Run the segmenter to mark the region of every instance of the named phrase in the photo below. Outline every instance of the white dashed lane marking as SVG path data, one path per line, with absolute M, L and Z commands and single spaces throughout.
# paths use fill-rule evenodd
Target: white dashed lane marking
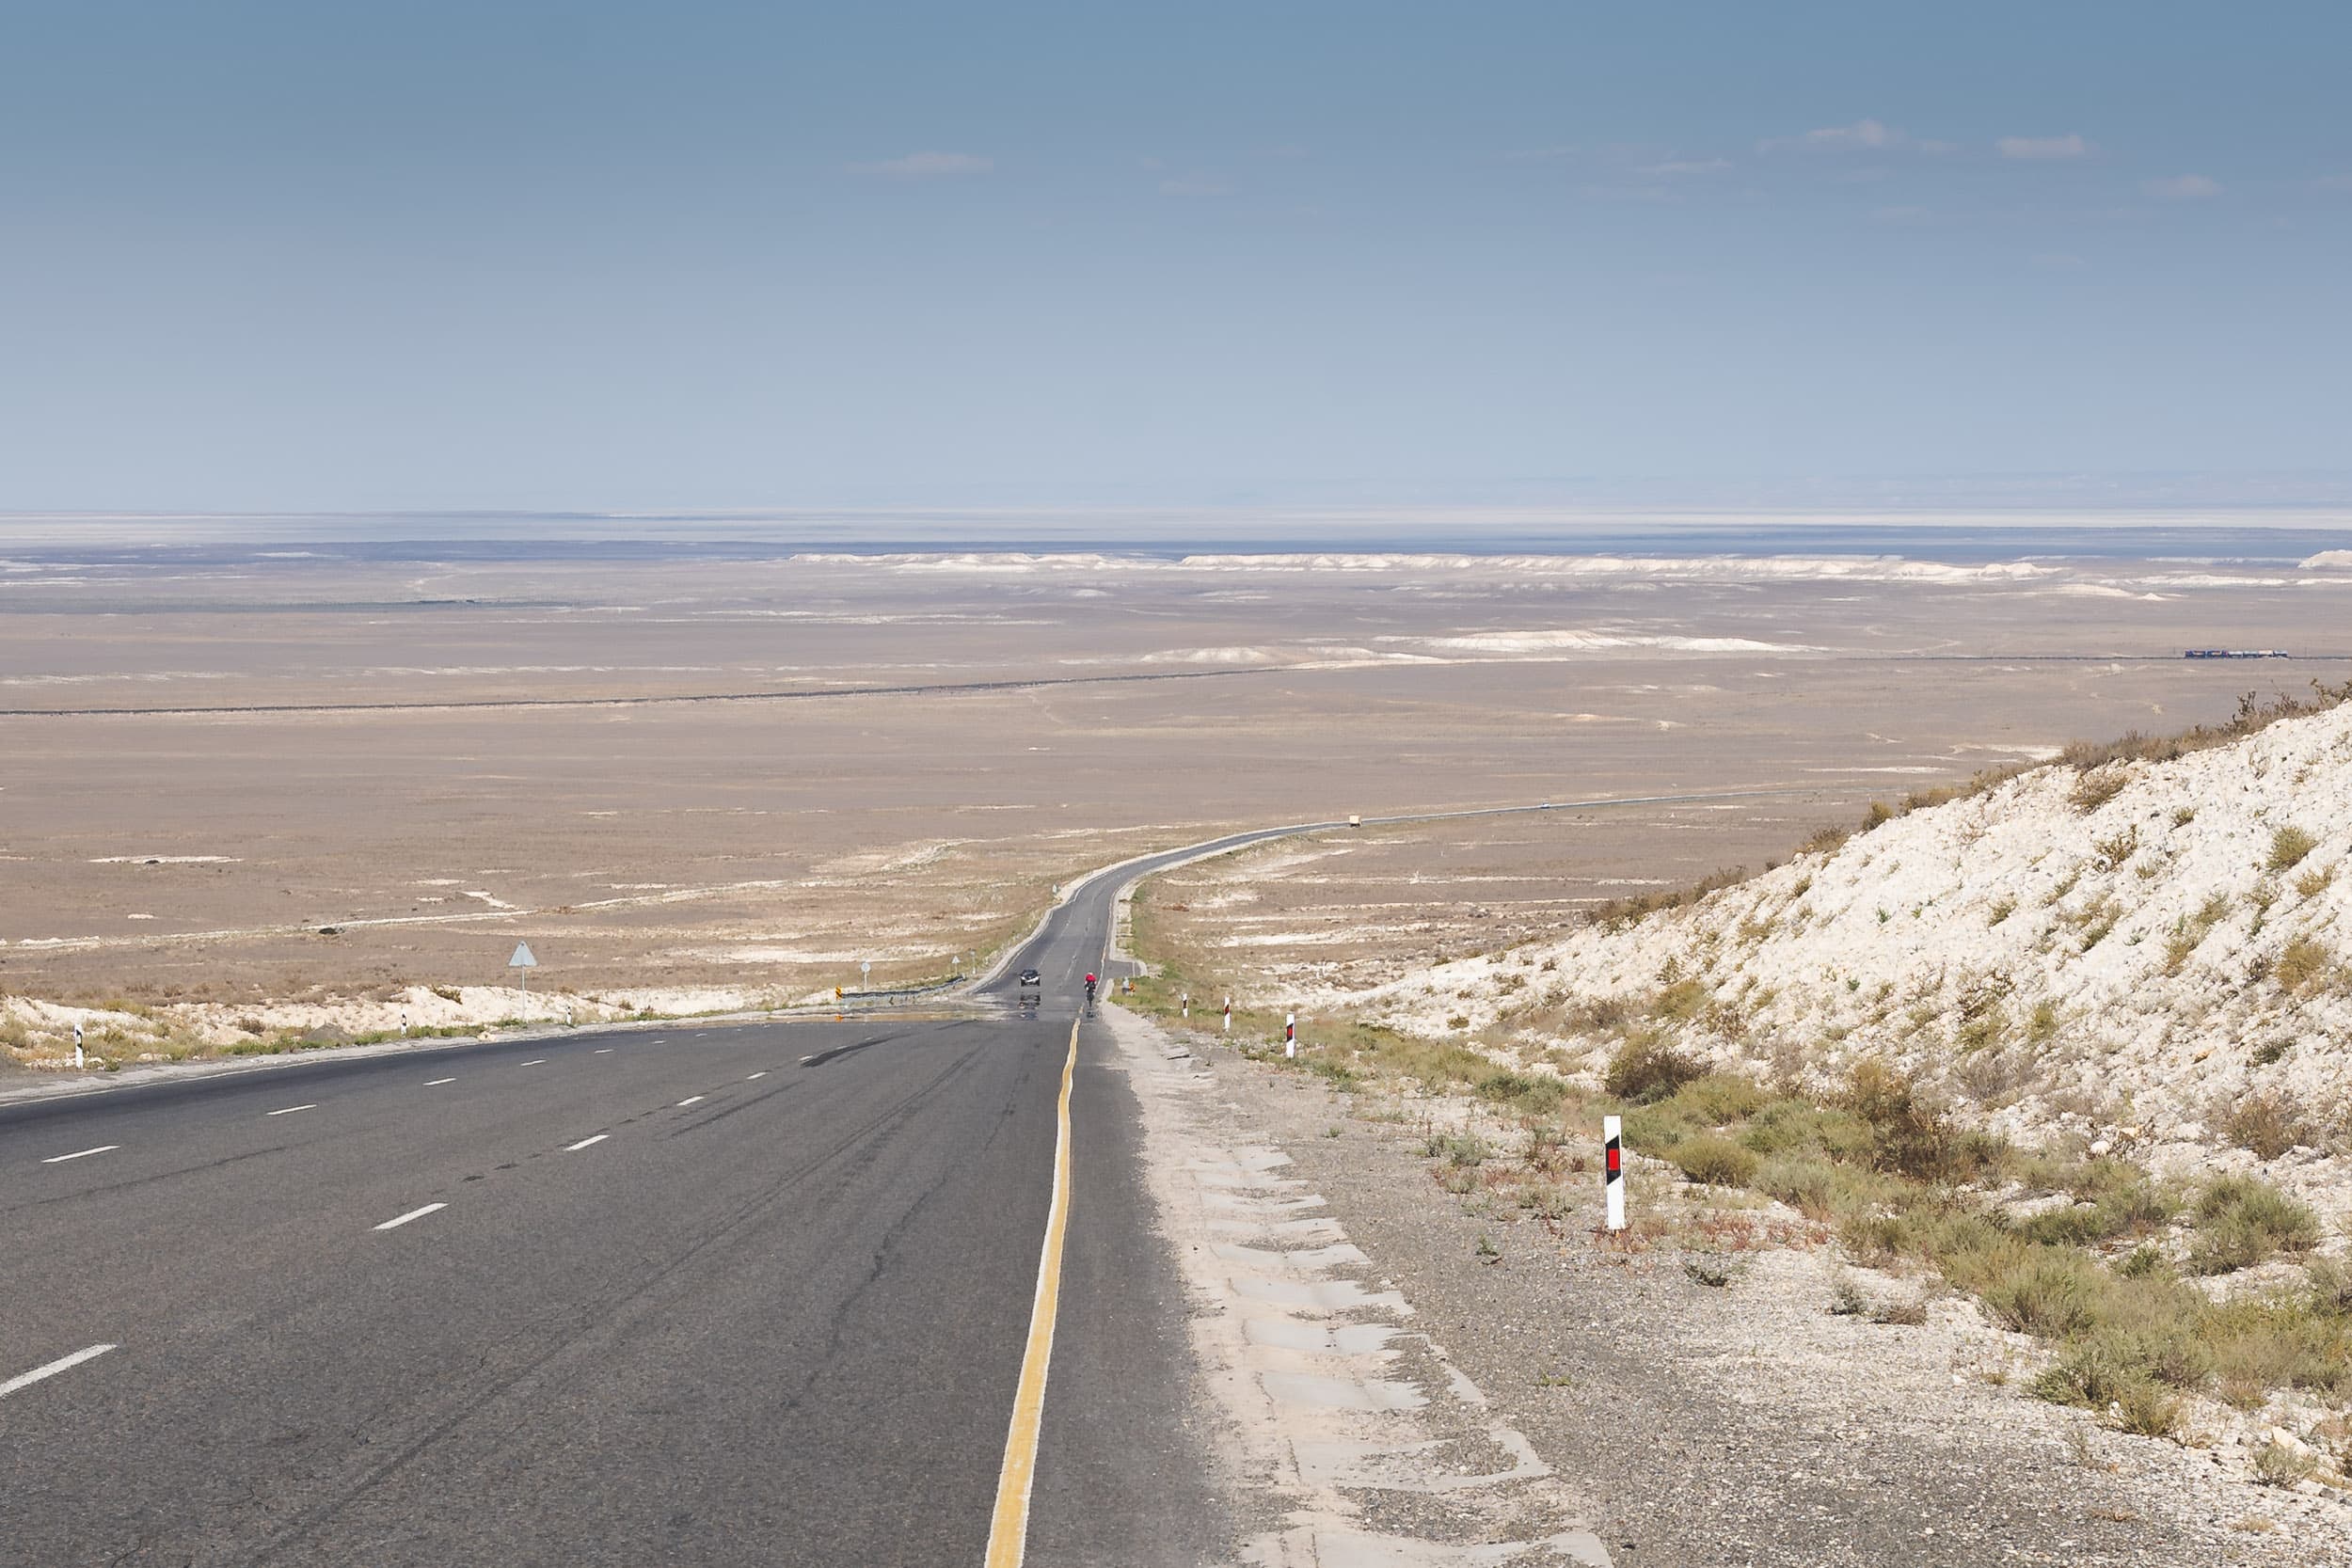
M 517 1066 L 526 1067 L 539 1065 L 544 1065 L 548 1059 L 542 1058 L 522 1062 Z
M 40 1163 L 49 1164 L 63 1163 L 114 1150 L 122 1146 L 107 1145 L 46 1158 Z
M 681 1108 L 698 1102 L 707 1097 L 701 1095 L 695 1095 L 676 1102 L 676 1108 Z
M 32 1385 L 103 1354 L 116 1348 L 115 1344 L 95 1344 L 0 1383 L 0 1398 L 4 1398 Z
M 447 1204 L 443 1202 L 437 1202 L 420 1208 L 372 1227 L 378 1232 L 393 1229 L 446 1208 Z
M 583 1139 L 565 1147 L 565 1151 L 578 1151 L 606 1140 L 611 1135 L 607 1133 L 600 1133 Z
M 274 1110 L 264 1114 L 268 1117 L 278 1117 L 310 1109 L 317 1108 L 316 1102 L 312 1102 Z
M 766 1069 L 749 1074 L 747 1081 L 755 1081 L 766 1076 Z
M 613 1048 L 597 1048 L 591 1053 L 612 1053 Z
M 455 1082 L 454 1077 L 445 1077 L 440 1079 L 427 1081 L 424 1086 L 437 1086 Z

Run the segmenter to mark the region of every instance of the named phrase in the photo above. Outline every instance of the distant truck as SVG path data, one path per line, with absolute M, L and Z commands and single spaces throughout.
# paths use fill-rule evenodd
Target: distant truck
M 2231 659 L 2288 658 L 2292 657 L 2288 651 L 2277 649 L 2245 649 L 2200 648 L 2185 650 L 2183 657 L 2189 659 Z

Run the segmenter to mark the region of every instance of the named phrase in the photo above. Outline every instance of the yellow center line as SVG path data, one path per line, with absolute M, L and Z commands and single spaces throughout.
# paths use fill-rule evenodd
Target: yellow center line
M 1059 1089 L 1053 1192 L 1042 1246 L 1031 1319 L 993 1509 L 984 1568 L 1020 1568 L 1025 1557 L 1027 1522 L 1041 1426 L 1043 1401 L 1055 1332 L 1064 1241 L 1071 1200 L 1071 1096 L 1078 1041 L 1078 1022 L 1073 1021 Z

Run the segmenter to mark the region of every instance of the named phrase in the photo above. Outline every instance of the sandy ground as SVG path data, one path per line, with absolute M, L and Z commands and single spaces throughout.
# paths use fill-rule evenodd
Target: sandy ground
M 1742 809 L 1572 815 L 1471 834 L 1365 834 L 1337 876 L 1251 928 L 1272 956 L 1327 902 L 1345 923 L 1461 952 L 1550 918 L 1577 901 L 1782 851 L 1813 820 L 2072 738 L 2217 716 L 2249 685 L 2299 682 L 2304 667 L 2185 664 L 2182 645 L 2245 642 L 2344 654 L 2351 575 L 2323 567 L 2239 570 L 2109 562 L 1982 568 L 1878 561 L 1651 562 L 1377 557 L 1164 562 L 1095 557 L 580 561 L 373 560 L 353 552 L 130 552 L 0 562 L 0 992 L 72 1002 L 256 1004 L 500 984 L 516 941 L 531 942 L 546 986 L 609 995 L 655 986 L 794 996 L 835 984 L 929 978 L 1014 933 L 1075 870 L 1230 827 L 1336 816 L 1714 787 L 1795 790 Z

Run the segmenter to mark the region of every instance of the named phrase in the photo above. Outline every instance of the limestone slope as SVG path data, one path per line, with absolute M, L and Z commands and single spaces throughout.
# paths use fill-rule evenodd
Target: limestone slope
M 1419 1032 L 1543 1052 L 1568 1072 L 1596 1071 L 1629 1026 L 1665 1029 L 1688 1049 L 1748 1069 L 1826 1080 L 1865 1055 L 1883 1056 L 1945 1089 L 1961 1109 L 2030 1141 L 2070 1131 L 2128 1146 L 2161 1164 L 2265 1164 L 2312 1197 L 2346 1196 L 2343 1152 L 2352 1130 L 2352 705 L 2278 722 L 2227 745 L 2166 759 L 2038 768 L 1974 797 L 1922 809 L 1684 907 L 1415 974 L 1367 990 L 1299 996 Z

